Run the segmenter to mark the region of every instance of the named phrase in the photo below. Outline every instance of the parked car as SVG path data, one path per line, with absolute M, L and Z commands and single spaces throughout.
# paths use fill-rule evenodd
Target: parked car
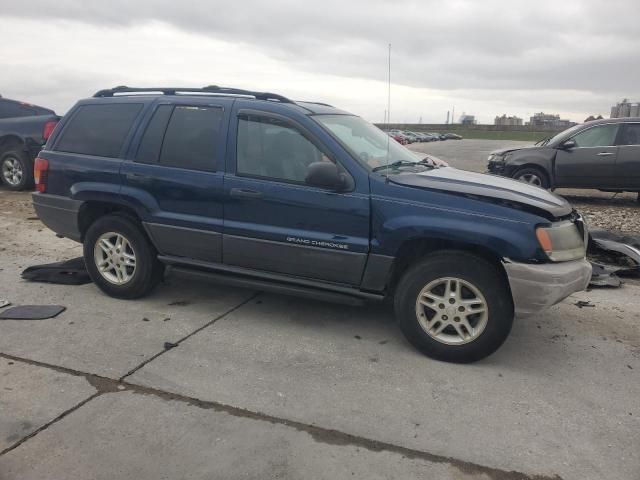
M 428 133 L 424 133 L 422 134 L 425 138 L 425 140 L 426 142 L 439 141 L 439 137 L 435 136 L 434 134 Z
M 433 136 L 436 139 L 440 141 L 446 140 L 446 136 L 443 134 L 442 134 L 435 132 L 430 132 L 429 134 Z
M 388 135 L 402 145 L 407 145 L 409 142 L 406 138 L 405 136 L 397 134 L 398 133 L 387 132 L 387 136 Z
M 59 119 L 54 111 L 41 107 L 0 97 L 0 179 L 5 186 L 12 190 L 24 190 L 33 186 L 33 160 L 42 147 L 53 130 Z
M 55 233 L 83 243 L 85 264 L 94 283 L 108 295 L 126 300 L 146 295 L 161 281 L 167 264 L 176 270 L 241 286 L 349 303 L 392 299 L 400 328 L 412 344 L 432 358 L 458 362 L 476 361 L 495 351 L 508 336 L 515 315 L 534 315 L 587 285 L 592 270 L 585 258 L 586 229 L 580 215 L 562 198 L 544 190 L 507 179 L 438 166 L 428 157 L 422 160 L 363 119 L 324 104 L 295 102 L 276 94 L 215 87 L 196 89 L 118 87 L 98 92 L 93 98 L 79 101 L 63 119 L 35 161 L 36 189 L 32 199 L 39 218 Z
M 411 133 L 416 136 L 419 142 L 428 142 L 433 141 L 433 137 L 432 136 L 422 132 L 413 132 L 413 131 L 409 133 Z
M 488 156 L 488 169 L 490 173 L 506 176 L 544 188 L 570 187 L 599 189 L 606 191 L 623 191 L 640 192 L 640 118 L 619 118 L 598 120 L 574 126 L 531 147 L 496 150 Z
M 445 139 L 462 140 L 463 138 L 463 137 L 457 134 L 451 133 L 447 133 L 443 135 L 447 138 Z
M 402 130 L 398 130 L 396 129 L 389 131 L 393 134 L 398 137 L 400 137 L 404 139 L 406 143 L 404 144 L 410 144 L 415 142 L 416 138 L 412 135 L 410 135 L 406 132 Z

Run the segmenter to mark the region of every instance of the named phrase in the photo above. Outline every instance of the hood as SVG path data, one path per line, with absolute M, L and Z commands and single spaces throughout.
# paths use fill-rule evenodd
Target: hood
M 533 149 L 546 148 L 538 145 L 529 145 L 531 146 L 518 147 L 506 148 L 502 149 L 498 149 L 490 152 L 490 155 L 504 156 L 507 153 L 515 151 Z
M 502 177 L 460 170 L 450 167 L 445 167 L 417 173 L 411 172 L 402 172 L 388 177 L 390 182 L 411 187 L 442 191 L 454 194 L 478 197 L 501 203 L 512 203 L 529 209 L 534 212 L 546 212 L 545 216 L 554 218 L 569 215 L 572 211 L 571 205 L 563 198 L 541 188 L 521 182 Z

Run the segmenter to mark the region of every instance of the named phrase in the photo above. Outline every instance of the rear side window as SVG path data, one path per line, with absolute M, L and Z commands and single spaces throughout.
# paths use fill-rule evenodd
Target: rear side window
M 630 123 L 624 125 L 620 138 L 618 145 L 640 145 L 640 123 Z
M 159 163 L 163 165 L 198 170 L 215 171 L 215 152 L 219 136 L 223 113 L 222 108 L 206 106 L 185 106 L 177 105 L 174 109 L 165 132 L 161 150 Z
M 173 105 L 159 105 L 154 113 L 147 127 L 140 143 L 136 157 L 137 161 L 145 163 L 154 163 L 158 162 L 168 122 L 171 116 L 173 109 Z
M 136 117 L 144 105 L 135 103 L 116 103 L 114 104 L 86 105 L 80 106 L 63 130 L 61 137 L 56 146 L 55 150 L 65 152 L 91 155 L 115 158 L 119 156 L 125 140 L 133 124 Z

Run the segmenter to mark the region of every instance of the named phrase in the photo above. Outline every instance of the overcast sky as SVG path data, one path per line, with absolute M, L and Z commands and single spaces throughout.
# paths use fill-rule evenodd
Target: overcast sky
M 148 86 L 201 86 L 213 84 L 271 91 L 296 99 L 328 102 L 377 122 L 383 120 L 387 96 L 387 44 L 392 43 L 392 86 L 391 121 L 401 122 L 444 123 L 448 110 L 475 115 L 481 123 L 493 123 L 494 115 L 513 114 L 527 118 L 537 111 L 556 113 L 577 122 L 592 114 L 609 115 L 610 106 L 625 97 L 640 101 L 640 0 L 515 0 L 503 1 L 485 0 L 407 1 L 289 0 L 248 1 L 186 0 L 0 0 L 0 95 L 39 104 L 63 113 L 78 99 L 92 95 L 98 89 L 119 85 Z

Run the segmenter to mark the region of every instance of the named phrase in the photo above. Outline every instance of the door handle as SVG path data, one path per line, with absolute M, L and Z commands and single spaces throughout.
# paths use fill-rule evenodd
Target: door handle
M 230 195 L 233 197 L 255 199 L 263 197 L 263 192 L 258 191 L 249 189 L 237 188 L 232 188 L 230 191 Z
M 610 156 L 614 154 L 611 152 L 601 152 L 596 155 L 598 156 Z

